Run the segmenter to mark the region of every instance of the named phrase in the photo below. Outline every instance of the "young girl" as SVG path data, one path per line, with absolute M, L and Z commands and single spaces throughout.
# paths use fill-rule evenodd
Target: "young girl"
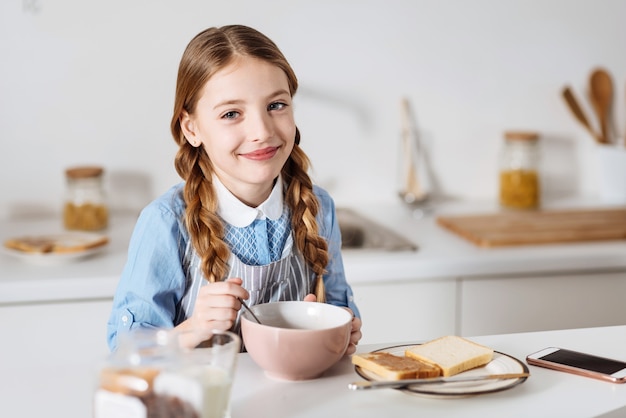
M 249 27 L 234 25 L 204 30 L 189 43 L 180 61 L 171 129 L 179 148 L 175 161 L 176 170 L 184 180 L 147 206 L 141 213 L 130 241 L 128 258 L 115 295 L 108 325 L 108 342 L 112 351 L 116 348 L 118 334 L 140 327 L 175 327 L 188 335 L 187 346 L 194 346 L 205 340 L 213 329 L 239 331 L 239 314 L 242 299 L 251 305 L 282 300 L 301 300 L 325 302 L 344 307 L 353 313 L 351 341 L 346 353 L 352 354 L 361 336 L 361 322 L 351 289 L 345 278 L 340 250 L 341 240 L 333 201 L 326 191 L 314 185 L 308 175 L 309 160 L 299 145 L 300 134 L 294 122 L 292 100 L 297 88 L 297 77 L 277 46 L 264 35 Z

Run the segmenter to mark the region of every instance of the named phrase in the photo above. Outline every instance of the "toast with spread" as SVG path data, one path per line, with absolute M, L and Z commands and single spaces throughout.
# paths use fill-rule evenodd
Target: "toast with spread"
M 108 237 L 104 236 L 86 236 L 74 234 L 70 234 L 62 235 L 38 236 L 26 236 L 7 239 L 3 244 L 7 248 L 31 254 L 58 253 L 63 254 L 80 252 L 99 247 L 108 243 Z
M 354 354 L 352 357 L 352 363 L 364 369 L 372 372 L 378 375 L 385 380 L 397 380 L 421 378 L 436 377 L 440 375 L 440 371 L 438 367 L 404 356 L 399 356 L 384 352 L 374 352 L 372 353 Z
M 490 362 L 493 357 L 494 350 L 459 336 L 445 336 L 406 349 L 403 356 L 380 351 L 371 353 L 353 354 L 352 363 L 379 376 L 385 380 L 397 380 L 438 377 L 449 377 L 470 369 L 483 366 Z

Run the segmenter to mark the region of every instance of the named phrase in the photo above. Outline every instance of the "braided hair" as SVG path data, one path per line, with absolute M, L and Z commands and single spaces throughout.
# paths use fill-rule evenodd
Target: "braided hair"
M 212 75 L 229 64 L 237 57 L 251 57 L 263 60 L 283 70 L 287 76 L 291 97 L 295 94 L 298 84 L 295 74 L 286 59 L 273 41 L 254 29 L 240 25 L 231 25 L 206 29 L 193 38 L 184 52 L 179 65 L 173 116 L 171 122 L 171 132 L 179 148 L 175 158 L 175 169 L 185 181 L 183 196 L 186 206 L 184 221 L 189 233 L 192 245 L 201 259 L 201 270 L 209 282 L 222 281 L 227 273 L 230 250 L 224 240 L 224 227 L 217 213 L 218 202 L 212 179 L 214 171 L 211 160 L 203 147 L 194 147 L 187 141 L 181 127 L 180 120 L 183 111 L 193 115 L 203 87 Z M 327 242 L 320 236 L 316 216 L 321 208 L 313 190 L 312 181 L 308 174 L 310 161 L 300 146 L 300 131 L 296 128 L 295 145 L 281 171 L 284 187 L 285 202 L 291 210 L 291 226 L 294 233 L 295 244 L 316 276 L 315 289 L 311 289 L 319 302 L 326 302 L 323 275 L 329 260 Z

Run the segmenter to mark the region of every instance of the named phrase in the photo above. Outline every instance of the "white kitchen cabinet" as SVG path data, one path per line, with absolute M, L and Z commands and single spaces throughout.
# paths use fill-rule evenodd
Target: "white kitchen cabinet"
M 44 365 L 74 363 L 91 363 L 105 359 L 108 353 L 106 342 L 106 325 L 111 309 L 112 299 L 101 300 L 0 306 L 0 320 L 3 344 L 0 344 L 0 359 L 18 365 L 25 362 Z
M 2 332 L 2 343 L 0 347 L 0 360 L 5 378 L 0 381 L 0 415 L 4 417 L 18 417 L 61 416 L 69 418 L 91 416 L 92 395 L 95 387 L 98 368 L 109 354 L 106 342 L 106 324 L 111 309 L 112 299 L 101 299 L 70 302 L 11 305 L 0 306 L 0 325 Z M 23 370 L 39 370 L 37 378 L 23 377 Z M 59 383 L 69 381 L 72 385 Z
M 456 298 L 456 285 L 454 279 L 437 279 L 439 280 L 400 281 L 386 280 L 382 282 L 372 283 L 352 284 L 356 302 L 361 314 L 363 323 L 362 328 L 363 337 L 361 343 L 365 344 L 387 342 L 419 341 L 435 338 L 445 334 L 451 334 L 455 332 Z
M 626 271 L 558 275 L 541 275 L 521 277 L 466 278 L 460 279 L 459 296 L 459 332 L 466 336 L 573 328 L 618 325 L 626 324 L 626 312 L 624 305 L 626 294 Z

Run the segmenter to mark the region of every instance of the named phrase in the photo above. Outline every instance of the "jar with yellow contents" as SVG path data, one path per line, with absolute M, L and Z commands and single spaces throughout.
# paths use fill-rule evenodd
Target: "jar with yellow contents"
M 501 207 L 520 209 L 534 209 L 539 207 L 541 198 L 538 142 L 539 136 L 536 132 L 522 131 L 508 131 L 504 133 L 505 141 L 500 160 L 500 190 L 499 195 Z
M 107 227 L 108 223 L 109 212 L 107 207 L 103 185 L 103 174 L 104 170 L 100 167 L 74 167 L 66 170 L 67 191 L 64 208 L 64 225 L 66 229 L 74 230 L 95 231 L 103 229 Z

